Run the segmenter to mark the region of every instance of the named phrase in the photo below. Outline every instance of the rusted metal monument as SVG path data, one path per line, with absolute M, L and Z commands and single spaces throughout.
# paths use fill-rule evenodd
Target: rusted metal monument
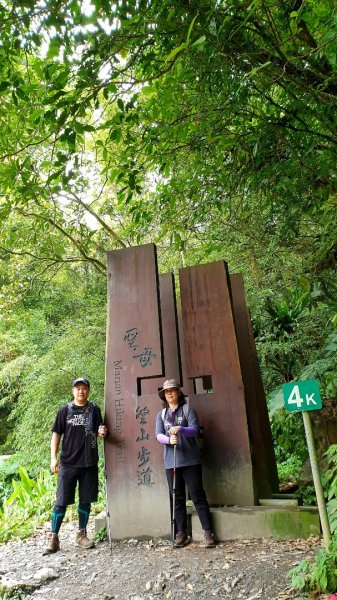
M 110 434 L 106 441 L 105 449 L 107 480 L 107 494 L 110 516 L 110 533 L 112 539 L 157 537 L 170 535 L 169 501 L 161 447 L 154 435 L 156 415 L 162 409 L 158 394 L 164 378 L 175 378 L 180 381 L 204 428 L 203 459 L 204 482 L 210 504 L 218 506 L 254 506 L 260 497 L 269 497 L 278 490 L 276 465 L 268 416 L 241 275 L 229 275 L 225 261 L 180 269 L 180 298 L 178 303 L 172 274 L 158 276 L 155 245 L 142 246 L 108 252 L 108 317 L 105 406 L 107 423 Z

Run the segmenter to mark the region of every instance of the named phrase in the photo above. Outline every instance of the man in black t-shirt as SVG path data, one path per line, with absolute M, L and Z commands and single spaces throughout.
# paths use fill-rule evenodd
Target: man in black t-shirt
M 76 537 L 76 542 L 78 546 L 85 549 L 91 548 L 95 545 L 87 536 L 86 529 L 90 513 L 91 503 L 97 500 L 98 490 L 98 459 L 97 436 L 104 438 L 107 433 L 107 429 L 103 422 L 100 408 L 95 404 L 89 401 L 90 385 L 89 380 L 85 378 L 77 378 L 72 382 L 73 400 L 59 409 L 52 429 L 51 452 L 51 473 L 58 473 L 58 484 L 55 503 L 52 515 L 51 529 L 45 554 L 54 553 L 60 549 L 58 534 L 65 514 L 67 505 L 74 503 L 76 486 L 79 485 L 79 503 L 78 507 L 79 523 L 79 530 Z M 59 462 L 58 453 L 62 437 L 62 446 Z

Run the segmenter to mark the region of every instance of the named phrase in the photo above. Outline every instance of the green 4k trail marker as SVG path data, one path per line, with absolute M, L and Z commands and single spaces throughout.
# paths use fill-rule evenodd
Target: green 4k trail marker
M 288 383 L 282 386 L 283 392 L 284 404 L 287 411 L 291 412 L 295 412 L 315 410 L 322 408 L 322 403 L 320 394 L 318 381 L 314 379 L 312 380 L 307 380 Z

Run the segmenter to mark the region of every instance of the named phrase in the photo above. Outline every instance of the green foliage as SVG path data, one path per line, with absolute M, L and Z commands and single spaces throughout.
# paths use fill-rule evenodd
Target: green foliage
M 10 495 L 10 491 L 12 487 L 12 481 L 14 478 L 18 478 L 18 473 L 19 461 L 15 454 L 12 458 L 0 456 L 0 512 L 1 514 L 3 500 Z
M 91 399 L 102 406 L 103 396 L 104 368 L 105 328 L 98 322 L 94 323 L 94 318 L 91 322 L 88 314 L 86 319 L 84 318 L 77 328 L 70 324 L 52 347 L 47 354 L 38 359 L 27 377 L 26 384 L 16 405 L 11 412 L 11 420 L 15 422 L 15 426 L 9 440 L 16 448 L 24 453 L 29 453 L 31 462 L 41 463 L 42 458 L 49 461 L 49 448 L 51 429 L 58 408 L 71 398 L 71 380 L 80 374 L 88 376 L 91 382 Z
M 308 456 L 302 416 L 300 413 L 289 413 L 282 408 L 274 413 L 271 423 L 273 437 L 276 445 L 275 450 L 276 458 L 278 463 L 283 464 L 290 461 L 290 465 L 293 463 L 298 473 L 299 463 L 302 465 Z
M 2 217 L 3 301 L 7 306 L 18 295 L 29 293 L 32 282 L 55 276 L 64 265 L 87 263 L 105 275 L 105 249 L 156 239 L 172 254 L 188 253 L 191 245 L 204 257 L 216 249 L 223 256 L 235 242 L 240 261 L 264 286 L 263 275 L 275 265 L 261 267 L 260 248 L 267 243 L 270 256 L 290 250 L 297 255 L 293 264 L 302 276 L 316 273 L 329 295 L 329 277 L 325 277 L 326 263 L 331 259 L 328 270 L 334 266 L 336 181 L 335 176 L 336 134 L 333 126 L 336 103 L 336 69 L 334 35 L 336 9 L 333 0 L 307 2 L 296 11 L 285 10 L 283 2 L 254 2 L 251 6 L 232 0 L 224 5 L 213 0 L 195 0 L 187 7 L 179 1 L 134 4 L 93 2 L 90 17 L 77 2 L 65 1 L 60 7 L 50 0 L 38 14 L 33 6 L 1 7 L 3 55 L 0 91 L 2 101 L 0 186 L 3 191 Z
M 337 445 L 335 443 L 329 447 L 324 456 L 328 459 L 328 468 L 324 472 L 322 478 L 327 504 L 327 509 L 329 520 L 331 530 L 333 534 L 337 535 Z
M 333 331 L 327 338 L 326 342 L 320 350 L 319 358 L 306 366 L 302 370 L 299 377 L 301 380 L 318 378 L 320 385 L 320 389 L 323 399 L 336 398 L 337 396 L 337 333 Z
M 262 366 L 264 371 L 268 370 L 268 378 L 266 382 L 269 389 L 277 388 L 270 393 L 269 405 L 272 415 L 276 408 L 281 406 L 279 390 L 275 385 L 297 379 L 306 379 L 310 365 L 320 358 L 325 346 L 329 344 L 329 337 L 331 329 L 331 323 L 329 323 L 329 310 L 324 302 L 318 301 L 317 292 L 314 286 L 311 286 L 307 278 L 301 278 L 296 287 L 286 288 L 278 294 L 277 300 L 268 296 L 260 311 L 259 319 L 254 318 L 254 326 L 258 350 L 262 361 Z
M 296 495 L 299 499 L 302 504 L 306 506 L 317 506 L 317 502 L 315 489 L 314 486 L 310 485 L 305 485 L 307 486 L 299 486 L 298 491 L 297 489 Z
M 289 576 L 291 580 L 292 587 L 297 590 L 308 592 L 323 593 L 335 591 L 337 587 L 337 537 L 333 536 L 332 540 L 328 551 L 322 549 L 318 551 L 313 562 L 308 560 L 303 560 L 295 567 L 289 571 Z
M 268 399 L 273 437 L 275 444 L 275 452 L 278 463 L 280 479 L 296 481 L 302 466 L 308 456 L 301 413 L 288 413 L 283 407 L 284 403 L 282 390 L 279 386 L 270 394 Z M 318 379 L 323 403 L 327 403 L 331 399 L 336 398 L 337 392 L 337 341 L 335 333 L 330 333 L 320 348 L 318 353 L 316 348 L 312 356 L 318 357 L 309 362 L 309 353 L 306 354 L 308 362 L 297 374 L 296 380 Z M 312 503 L 312 495 L 310 490 L 303 490 L 299 492 L 305 504 Z M 317 337 L 312 336 L 312 341 L 317 342 Z M 288 469 L 291 477 L 287 476 Z M 331 469 L 327 472 L 331 475 Z
M 55 494 L 55 478 L 47 471 L 41 470 L 35 479 L 31 478 L 25 468 L 21 466 L 18 469 L 20 480 L 12 480 L 12 492 L 5 500 L 3 504 L 3 509 L 0 513 L 0 542 L 5 542 L 14 537 L 25 537 L 31 533 L 37 525 L 49 518 L 51 507 Z
M 274 329 L 282 331 L 286 333 L 293 333 L 294 329 L 299 325 L 299 319 L 304 312 L 310 305 L 311 300 L 310 295 L 310 287 L 307 280 L 305 280 L 305 289 L 292 288 L 286 289 L 282 296 L 280 294 L 278 298 L 268 297 L 266 301 L 266 313 L 270 316 L 272 326 Z
M 29 592 L 18 587 L 15 587 L 8 591 L 1 592 L 1 587 L 0 590 L 1 596 L 1 600 L 23 600 L 28 596 Z
M 29 459 L 30 467 L 34 464 L 48 466 L 49 460 L 50 431 L 57 409 L 71 397 L 71 382 L 75 376 L 86 374 L 92 382 L 92 399 L 102 406 L 103 394 L 106 316 L 105 299 L 106 291 L 92 273 L 88 281 L 81 279 L 81 273 L 71 271 L 62 275 L 56 288 L 49 286 L 41 296 L 39 290 L 31 291 L 30 296 L 26 298 L 27 307 L 22 305 L 3 322 L 7 333 L 0 336 L 0 347 L 4 355 L 4 360 L 0 364 L 0 384 L 1 398 L 0 405 L 6 413 L 6 428 L 4 432 L 6 446 L 20 452 Z
M 300 474 L 303 462 L 299 456 L 295 453 L 289 455 L 287 459 L 277 464 L 278 474 L 280 482 L 297 482 Z
M 101 542 L 105 541 L 107 538 L 107 531 L 106 527 L 100 529 L 96 532 L 95 533 L 93 539 L 96 541 Z

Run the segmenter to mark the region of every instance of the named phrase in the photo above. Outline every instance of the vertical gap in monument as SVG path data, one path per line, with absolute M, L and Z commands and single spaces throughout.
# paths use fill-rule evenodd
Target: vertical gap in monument
M 184 385 L 182 369 L 182 355 L 180 338 L 179 333 L 178 309 L 177 304 L 177 296 L 175 283 L 175 279 L 173 273 L 171 273 L 173 292 L 174 316 L 175 314 L 175 334 L 177 342 L 178 361 L 179 375 L 179 381 L 182 387 Z M 164 356 L 164 366 L 165 364 L 165 354 Z
M 158 261 L 156 247 L 155 248 L 154 256 L 155 262 L 155 267 L 156 289 L 157 301 L 158 311 L 159 329 L 160 347 L 162 359 L 162 376 L 165 372 L 165 363 L 164 352 L 163 333 L 162 316 L 160 296 L 160 287 L 158 267 Z M 137 386 L 140 385 L 140 380 L 139 382 L 137 378 Z

